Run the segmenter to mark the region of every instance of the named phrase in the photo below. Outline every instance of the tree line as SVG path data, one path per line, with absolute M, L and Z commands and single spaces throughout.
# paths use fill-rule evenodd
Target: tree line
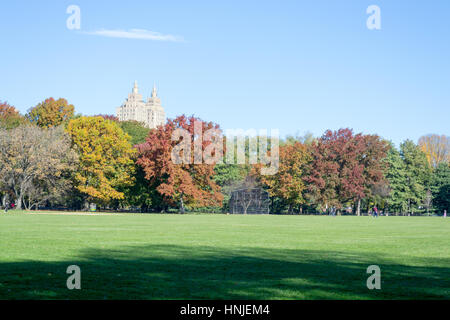
M 300 137 L 289 136 L 281 141 L 279 149 L 279 167 L 276 175 L 260 175 L 262 164 L 185 163 L 175 165 L 170 157 L 177 141 L 171 141 L 174 130 L 181 128 L 189 132 L 193 143 L 195 138 L 194 121 L 201 121 L 204 132 L 210 128 L 221 129 L 218 124 L 183 115 L 167 121 L 165 125 L 150 130 L 137 121 L 120 121 L 113 115 L 84 116 L 75 113 L 75 108 L 64 99 L 49 98 L 31 108 L 22 116 L 14 106 L 0 100 L 0 192 L 2 205 L 13 201 L 18 209 L 59 208 L 87 210 L 92 202 L 103 209 L 120 210 L 135 210 L 143 212 L 197 211 L 210 212 L 227 212 L 231 192 L 237 188 L 260 187 L 270 194 L 270 212 L 294 214 L 311 213 L 325 213 L 334 208 L 340 213 L 360 215 L 375 205 L 382 211 L 398 214 L 439 214 L 449 209 L 450 193 L 450 138 L 444 135 L 429 135 L 421 137 L 417 144 L 410 140 L 403 141 L 399 148 L 378 136 L 356 133 L 350 129 L 328 130 L 320 137 L 314 137 L 310 134 Z M 211 146 L 206 141 L 201 144 L 202 151 Z

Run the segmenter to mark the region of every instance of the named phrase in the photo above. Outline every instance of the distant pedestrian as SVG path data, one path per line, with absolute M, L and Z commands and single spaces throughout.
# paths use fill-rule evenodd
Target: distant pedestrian
M 6 200 L 5 205 L 4 212 L 7 213 L 8 211 L 9 206 L 9 202 L 7 201 Z
M 336 216 L 336 209 L 337 208 L 333 207 L 331 209 L 331 214 L 332 216 Z
M 373 210 L 373 214 L 376 219 L 378 216 L 378 210 L 376 206 L 374 206 Z

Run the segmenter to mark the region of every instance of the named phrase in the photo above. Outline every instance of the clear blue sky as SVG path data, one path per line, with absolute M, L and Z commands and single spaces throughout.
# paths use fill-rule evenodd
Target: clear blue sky
M 398 144 L 407 137 L 416 141 L 422 134 L 435 133 L 450 135 L 450 1 L 383 1 L 379 0 L 279 1 L 248 0 L 244 1 L 106 1 L 2 1 L 0 5 L 0 100 L 6 100 L 23 112 L 48 97 L 64 97 L 74 104 L 77 112 L 89 115 L 103 113 L 113 114 L 131 90 L 133 81 L 137 80 L 143 94 L 148 96 L 155 81 L 168 117 L 184 114 L 192 114 L 218 123 L 224 128 L 279 128 L 282 135 L 310 132 L 319 137 L 327 128 L 351 127 L 357 132 L 376 133 Z M 159 34 L 162 40 L 109 37 L 97 33 L 117 34 L 117 30 L 128 31 L 142 28 L 145 35 Z M 81 30 L 70 30 L 66 28 L 67 6 L 77 4 L 81 10 Z M 373 3 L 381 8 L 381 30 L 368 30 L 366 8 Z

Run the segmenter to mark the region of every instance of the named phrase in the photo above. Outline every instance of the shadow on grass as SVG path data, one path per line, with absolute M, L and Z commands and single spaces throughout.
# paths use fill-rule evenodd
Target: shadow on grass
M 126 247 L 120 250 L 92 249 L 82 250 L 75 261 L 32 261 L 0 263 L 0 299 L 450 299 L 450 259 L 414 259 L 416 266 L 395 264 L 392 260 L 382 256 L 344 252 L 250 248 L 227 249 L 212 247 L 193 247 L 170 245 L 149 245 L 143 246 Z M 71 263 L 81 267 L 81 290 L 67 290 L 66 285 L 66 269 Z M 366 286 L 367 275 L 366 270 L 372 263 L 381 267 L 382 290 L 368 290 Z

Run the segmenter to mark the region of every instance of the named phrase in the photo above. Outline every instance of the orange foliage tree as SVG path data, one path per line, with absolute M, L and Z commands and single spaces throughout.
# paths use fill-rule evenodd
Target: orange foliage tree
M 61 98 L 57 100 L 53 98 L 49 98 L 44 101 L 40 103 L 36 106 L 30 109 L 26 115 L 29 121 L 41 127 L 46 128 L 55 127 L 67 122 L 73 117 L 74 113 L 74 106 L 68 103 L 66 99 Z
M 194 122 L 201 123 L 202 132 L 212 129 L 216 129 L 220 130 L 218 125 L 211 122 L 205 122 L 192 116 L 188 118 L 183 115 L 173 119 L 169 119 L 166 124 L 150 131 L 145 143 L 137 145 L 138 153 L 138 157 L 137 164 L 142 167 L 146 179 L 150 185 L 154 186 L 162 198 L 164 203 L 168 205 L 179 205 L 181 214 L 185 211 L 184 204 L 191 207 L 212 206 L 220 206 L 223 199 L 220 188 L 213 180 L 215 163 L 194 163 L 194 150 L 195 140 L 200 138 L 194 134 Z M 189 135 L 191 150 L 188 163 L 175 164 L 172 160 L 172 152 L 174 147 L 179 144 L 180 140 L 172 141 L 172 135 L 176 129 L 184 129 Z M 202 154 L 212 142 L 203 140 L 201 144 L 201 150 Z
M 300 206 L 305 203 L 304 193 L 306 189 L 304 179 L 306 167 L 310 159 L 310 155 L 307 146 L 299 142 L 298 142 L 280 147 L 279 156 L 280 156 L 279 167 L 277 173 L 273 175 L 260 175 L 262 164 L 254 165 L 252 169 L 252 175 L 257 175 L 258 179 L 267 189 L 270 195 L 284 200 L 289 206 L 288 212 L 292 213 L 295 206 Z

